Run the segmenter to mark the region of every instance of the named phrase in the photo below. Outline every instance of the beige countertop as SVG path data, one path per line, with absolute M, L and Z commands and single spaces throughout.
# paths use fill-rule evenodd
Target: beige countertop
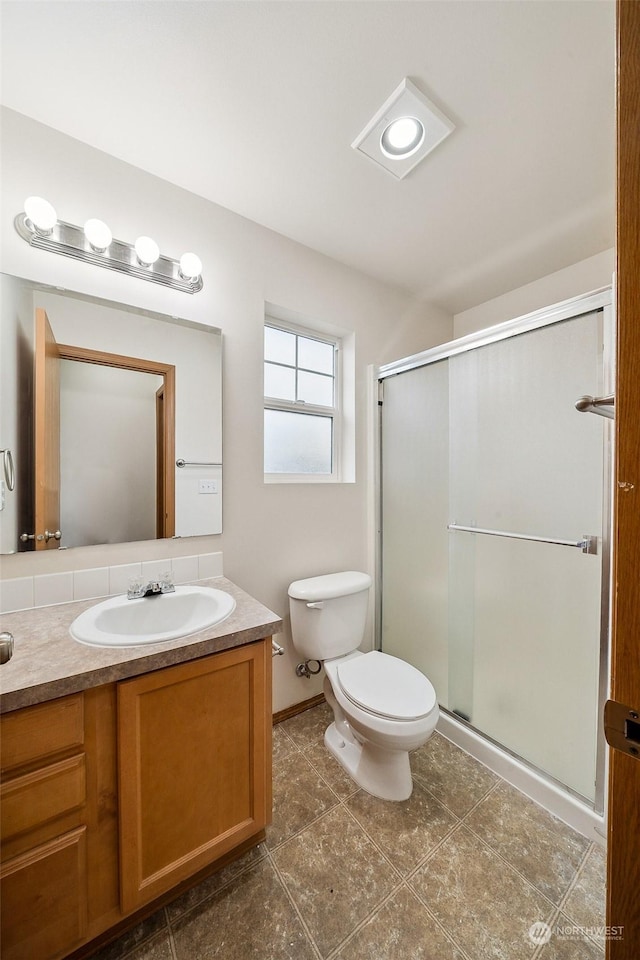
M 223 590 L 235 597 L 236 607 L 232 614 L 221 623 L 197 633 L 179 639 L 141 646 L 121 648 L 90 647 L 76 641 L 68 634 L 71 623 L 81 612 L 98 603 L 99 599 L 79 601 L 4 614 L 0 619 L 0 630 L 10 631 L 14 635 L 15 647 L 12 659 L 0 667 L 0 712 L 6 712 L 197 658 L 265 638 L 282 630 L 282 619 L 223 576 L 197 582 L 201 585 Z

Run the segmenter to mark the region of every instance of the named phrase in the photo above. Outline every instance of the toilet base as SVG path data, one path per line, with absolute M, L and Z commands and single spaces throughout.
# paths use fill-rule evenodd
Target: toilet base
M 355 739 L 346 739 L 341 735 L 334 722 L 326 729 L 324 737 L 325 746 L 355 782 L 364 790 L 374 796 L 385 800 L 400 801 L 408 799 L 412 793 L 413 785 L 408 752 L 380 748 L 368 742 L 363 745 Z

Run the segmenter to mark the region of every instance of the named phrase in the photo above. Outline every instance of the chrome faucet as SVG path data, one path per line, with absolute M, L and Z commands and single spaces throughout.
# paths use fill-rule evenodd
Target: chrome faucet
M 132 580 L 129 585 L 127 596 L 128 599 L 134 599 L 158 596 L 176 591 L 170 574 L 166 574 L 159 580 L 152 580 L 145 584 L 140 580 Z

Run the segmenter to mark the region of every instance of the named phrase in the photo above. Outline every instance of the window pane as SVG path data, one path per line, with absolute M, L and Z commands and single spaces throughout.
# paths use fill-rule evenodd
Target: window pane
M 295 346 L 296 336 L 288 332 L 265 326 L 265 359 L 287 364 L 295 365 L 296 357 Z
M 334 370 L 334 345 L 303 337 L 298 337 L 298 363 L 300 367 L 323 373 L 333 374 Z
M 308 403 L 326 406 L 333 406 L 333 378 L 328 376 L 319 375 L 300 371 L 298 375 L 298 399 L 303 400 Z
M 281 473 L 330 475 L 332 471 L 332 417 L 327 417 L 271 410 L 264 410 L 264 419 L 265 458 L 264 467 L 265 473 Z
M 270 363 L 265 362 L 264 367 L 264 390 L 265 396 L 286 400 L 295 401 L 295 370 Z

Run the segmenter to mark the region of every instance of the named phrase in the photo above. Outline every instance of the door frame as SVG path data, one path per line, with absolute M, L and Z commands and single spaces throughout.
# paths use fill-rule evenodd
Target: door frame
M 638 425 L 640 403 L 640 207 L 640 3 L 633 0 L 617 0 L 617 79 L 616 296 L 618 339 L 616 404 L 616 453 L 614 521 L 614 576 L 610 698 L 640 712 L 640 461 L 640 432 Z M 606 926 L 623 928 L 621 939 L 607 938 L 606 960 L 635 960 L 640 954 L 640 760 L 613 748 L 609 757 L 609 797 Z

